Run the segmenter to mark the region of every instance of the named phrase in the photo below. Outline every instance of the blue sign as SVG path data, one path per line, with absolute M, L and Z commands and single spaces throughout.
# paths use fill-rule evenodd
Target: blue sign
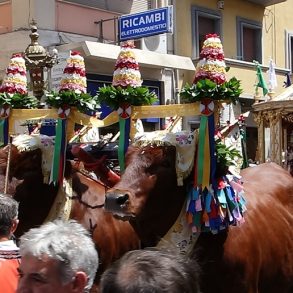
M 173 6 L 169 6 L 161 8 L 150 10 L 140 13 L 125 15 L 119 17 L 119 37 L 120 41 L 130 40 L 164 33 L 172 33 L 173 29 Z

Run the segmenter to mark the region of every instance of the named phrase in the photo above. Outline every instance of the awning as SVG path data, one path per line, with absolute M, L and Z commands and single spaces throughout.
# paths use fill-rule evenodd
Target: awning
M 134 50 L 138 62 L 141 68 L 165 69 L 163 68 L 177 69 L 190 71 L 194 71 L 195 67 L 190 57 L 187 57 L 169 54 L 163 54 L 145 50 L 135 49 Z M 63 51 L 72 50 L 76 50 L 81 51 L 82 55 L 87 59 L 98 62 L 108 62 L 115 63 L 120 51 L 120 47 L 115 45 L 95 42 L 86 41 L 84 42 L 67 44 L 59 46 L 57 50 Z

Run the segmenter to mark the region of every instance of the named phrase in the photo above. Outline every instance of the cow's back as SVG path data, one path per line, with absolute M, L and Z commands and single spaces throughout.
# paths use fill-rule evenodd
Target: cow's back
M 237 227 L 230 227 L 229 231 L 218 234 L 220 235 L 202 234 L 199 238 L 196 251 L 198 259 L 202 265 L 203 281 L 203 292 L 247 292 L 291 292 L 293 282 L 293 180 L 289 173 L 273 163 L 268 163 L 243 170 L 243 178 L 248 210 L 245 215 L 245 223 Z

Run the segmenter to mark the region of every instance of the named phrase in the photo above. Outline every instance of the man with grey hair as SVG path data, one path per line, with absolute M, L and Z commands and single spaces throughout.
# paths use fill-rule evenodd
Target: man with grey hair
M 18 274 L 17 270 L 19 266 L 20 257 L 18 248 L 12 239 L 13 234 L 17 227 L 18 223 L 18 203 L 14 199 L 7 195 L 0 193 L 0 289 L 1 292 L 10 293 L 15 292 L 17 286 L 18 280 Z
M 41 293 L 51 292 L 56 293 L 62 292 L 75 293 L 88 292 L 92 286 L 98 266 L 98 255 L 93 242 L 89 235 L 88 231 L 81 225 L 75 221 L 71 220 L 66 222 L 60 220 L 56 220 L 30 230 L 20 238 L 20 252 L 22 259 L 19 269 L 19 275 L 20 277 L 17 292 L 22 293 L 28 292 Z

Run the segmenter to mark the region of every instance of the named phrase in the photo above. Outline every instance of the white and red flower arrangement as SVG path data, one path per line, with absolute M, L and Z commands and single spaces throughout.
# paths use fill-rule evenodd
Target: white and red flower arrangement
M 6 70 L 6 76 L 5 76 L 2 84 L 0 87 L 0 92 L 2 93 L 17 94 L 15 93 L 22 94 L 27 94 L 27 85 L 26 68 L 25 61 L 22 55 L 20 54 L 13 54 L 10 60 L 10 62 Z
M 27 85 L 27 75 L 25 61 L 21 53 L 14 53 L 11 58 L 8 66 L 6 69 L 6 73 L 2 84 L 0 87 L 0 106 L 2 110 L 5 108 L 14 108 L 18 109 L 25 108 L 36 108 L 39 104 L 38 99 L 32 96 L 28 96 Z
M 148 88 L 142 85 L 142 81 L 138 62 L 137 62 L 134 50 L 134 45 L 132 41 L 127 41 L 122 43 L 120 52 L 117 59 L 113 75 L 112 85 L 102 87 L 98 90 L 96 95 L 97 99 L 100 103 L 104 103 L 108 106 L 114 110 L 118 110 L 118 109 L 122 104 L 126 104 L 135 106 L 146 105 L 150 105 L 154 103 L 157 99 L 156 95 L 148 90 Z
M 234 77 L 227 81 L 225 75 L 229 68 L 226 67 L 223 48 L 220 38 L 217 34 L 207 34 L 203 45 L 198 63 L 196 67 L 194 79 L 192 85 L 186 84 L 183 88 L 180 94 L 184 102 L 193 102 L 208 98 L 214 100 L 218 100 L 235 103 L 238 99 L 242 91 L 240 88 L 240 81 Z
M 134 87 L 138 87 L 142 85 L 141 75 L 139 69 L 139 65 L 136 59 L 136 57 L 132 49 L 134 48 L 133 43 L 125 43 L 121 45 L 121 50 L 117 59 L 115 66 L 115 72 L 114 70 L 112 85 L 115 86 L 120 86 L 125 87 L 129 86 Z
M 50 106 L 59 109 L 68 109 L 71 107 L 77 108 L 80 112 L 86 112 L 90 111 L 94 112 L 99 109 L 99 105 L 94 97 L 87 93 L 87 85 L 85 65 L 84 59 L 79 51 L 71 51 L 70 55 L 67 59 L 67 63 L 64 69 L 63 73 L 63 77 L 60 82 L 59 92 L 52 92 L 47 94 L 46 99 L 46 103 Z

